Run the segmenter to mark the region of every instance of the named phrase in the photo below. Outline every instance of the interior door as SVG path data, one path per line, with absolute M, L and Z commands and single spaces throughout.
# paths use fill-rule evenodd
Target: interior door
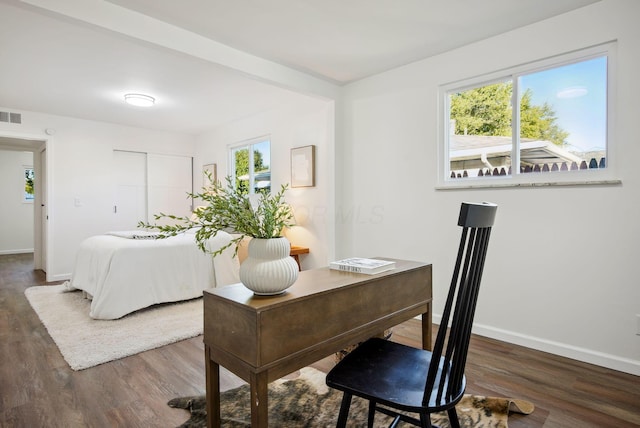
M 46 272 L 47 268 L 47 250 L 48 216 L 48 203 L 47 199 L 48 195 L 47 188 L 47 159 L 46 148 L 40 152 L 40 159 L 39 178 L 40 188 L 39 192 L 41 209 L 38 210 L 40 217 L 40 232 L 38 236 L 40 242 L 38 246 L 39 250 L 39 253 L 37 258 L 38 262 L 36 267 Z
M 148 154 L 147 158 L 148 178 L 148 211 L 149 221 L 161 224 L 169 224 L 169 220 L 155 221 L 153 216 L 160 213 L 171 214 L 178 216 L 191 216 L 192 201 L 187 195 L 193 191 L 192 157 L 183 156 L 164 155 L 154 154 Z
M 115 185 L 115 198 L 113 208 L 113 213 L 112 230 L 126 231 L 127 230 L 135 230 L 139 221 L 147 221 L 147 173 L 146 169 L 147 157 L 146 153 L 124 151 L 114 150 L 114 163 L 113 178 Z

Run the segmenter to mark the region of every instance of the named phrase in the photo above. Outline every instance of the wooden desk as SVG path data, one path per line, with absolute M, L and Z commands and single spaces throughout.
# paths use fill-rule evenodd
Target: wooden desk
M 258 297 L 240 284 L 204 291 L 204 335 L 206 370 L 208 427 L 220 427 L 219 365 L 223 366 L 249 383 L 251 392 L 251 427 L 268 427 L 268 410 L 267 387 L 268 383 L 319 360 L 352 344 L 357 343 L 418 315 L 422 315 L 422 332 L 423 348 L 431 350 L 431 325 L 432 275 L 431 264 L 397 260 L 396 269 L 375 275 L 356 274 L 322 268 L 300 272 L 297 282 L 281 296 Z

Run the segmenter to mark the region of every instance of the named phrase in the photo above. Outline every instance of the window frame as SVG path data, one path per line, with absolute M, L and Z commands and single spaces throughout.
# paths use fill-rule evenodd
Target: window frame
M 271 156 L 271 136 L 269 135 L 262 136 L 253 138 L 236 143 L 228 145 L 228 159 L 229 167 L 228 169 L 232 184 L 235 189 L 236 183 L 236 169 L 234 151 L 238 149 L 248 149 L 249 165 L 249 195 L 255 195 L 255 178 L 256 174 L 254 170 L 254 153 L 253 146 L 268 141 L 269 143 L 269 156 L 270 160 L 269 165 L 269 171 L 271 175 L 271 180 L 272 182 L 273 174 Z M 269 188 L 269 193 L 271 193 L 272 185 Z
M 618 184 L 622 181 L 616 178 L 616 163 L 617 157 L 615 148 L 614 127 L 611 120 L 614 118 L 615 92 L 616 42 L 612 41 L 598 45 L 518 65 L 482 75 L 444 84 L 439 87 L 438 99 L 440 116 L 438 130 L 437 182 L 436 189 L 441 190 L 453 188 L 522 187 L 531 186 L 578 185 L 601 184 Z M 500 82 L 511 81 L 513 85 L 511 104 L 515 107 L 519 105 L 518 81 L 519 77 L 596 58 L 607 56 L 606 135 L 606 168 L 581 170 L 566 172 L 522 173 L 516 172 L 509 176 L 450 178 L 449 139 L 450 117 L 450 94 Z M 520 108 L 512 108 L 512 165 L 520 165 Z

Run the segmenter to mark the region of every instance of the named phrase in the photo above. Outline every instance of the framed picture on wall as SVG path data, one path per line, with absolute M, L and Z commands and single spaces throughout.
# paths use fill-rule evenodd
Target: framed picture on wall
M 213 182 L 217 181 L 217 164 L 213 163 L 209 164 L 203 165 L 203 181 L 204 187 L 206 187 L 210 186 Z M 210 176 L 212 180 L 209 180 L 208 176 Z
M 291 149 L 291 188 L 302 187 L 311 187 L 315 186 L 315 145 L 310 145 Z

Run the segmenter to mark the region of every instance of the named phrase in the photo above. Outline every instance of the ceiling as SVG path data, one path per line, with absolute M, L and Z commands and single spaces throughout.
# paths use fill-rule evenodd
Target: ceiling
M 204 51 L 221 45 L 249 59 L 254 58 L 275 67 L 286 67 L 315 77 L 325 84 L 341 85 L 428 57 L 593 3 L 597 0 L 297 0 L 0 0 L 0 106 L 155 129 L 197 134 L 221 124 L 285 105 L 318 103 L 318 97 L 306 95 L 273 84 L 262 76 L 252 76 L 250 72 L 183 51 L 169 39 L 139 40 L 129 31 L 132 23 L 167 29 L 165 34 L 175 34 L 176 29 L 212 44 L 202 44 Z M 148 110 L 124 105 L 123 95 L 128 92 L 142 92 L 157 97 L 157 104 Z M 90 7 L 111 12 L 109 25 L 96 25 Z

